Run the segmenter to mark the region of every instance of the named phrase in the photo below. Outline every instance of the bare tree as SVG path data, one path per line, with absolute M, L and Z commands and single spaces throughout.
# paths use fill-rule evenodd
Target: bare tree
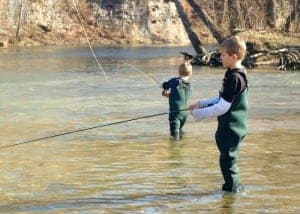
M 228 0 L 224 0 L 223 10 L 221 22 L 223 29 L 225 27 L 226 17 L 225 19 L 228 9 Z
M 22 19 L 23 9 L 23 0 L 21 0 L 20 3 L 19 7 L 20 7 L 19 13 L 18 22 L 16 33 L 16 37 L 19 38 L 19 32 Z
M 224 37 L 223 33 L 214 23 L 204 9 L 198 4 L 193 0 L 187 0 L 193 9 L 201 19 L 208 28 L 213 35 L 216 40 L 220 43 L 223 41 Z
M 296 32 L 298 32 L 300 26 L 299 19 L 300 4 L 299 0 L 294 0 L 294 6 L 295 14 L 294 18 L 295 17 L 294 19 L 295 27 L 294 27 Z
M 193 30 L 191 26 L 191 22 L 189 21 L 188 17 L 185 12 L 180 0 L 174 0 L 176 8 L 184 26 L 190 40 L 193 46 L 193 47 L 197 54 L 203 54 L 205 51 L 200 40 L 199 39 L 197 35 Z
M 124 0 L 122 0 L 122 21 L 121 19 L 122 23 L 122 38 L 126 37 L 125 36 L 125 28 L 124 19 L 125 13 L 124 4 Z
M 242 28 L 242 22 L 240 10 L 240 1 L 238 0 L 228 0 L 228 6 L 229 24 L 229 29 L 231 33 L 236 29 Z
M 284 30 L 286 32 L 290 32 L 290 30 L 292 22 L 295 22 L 296 28 L 295 30 L 297 30 L 298 27 L 299 29 L 299 19 L 298 21 L 299 17 L 298 14 L 300 10 L 300 0 L 294 0 L 294 8 L 290 15 L 287 18 L 285 23 Z
M 276 5 L 276 0 L 269 0 L 267 1 L 266 10 L 266 22 L 268 26 L 272 28 L 276 28 L 277 24 L 277 20 L 276 16 L 277 18 Z

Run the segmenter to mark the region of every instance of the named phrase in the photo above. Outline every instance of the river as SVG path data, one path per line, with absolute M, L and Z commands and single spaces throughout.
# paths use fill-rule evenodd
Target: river
M 169 141 L 168 115 L 158 116 L 84 131 L 2 149 L 0 151 L 0 213 L 7 213 L 197 213 L 300 213 L 300 175 L 299 171 L 300 139 L 300 73 L 291 71 L 283 72 L 266 67 L 248 71 L 250 100 L 249 132 L 241 147 L 239 160 L 242 181 L 247 189 L 243 195 L 223 195 L 221 191 L 222 178 L 218 163 L 218 151 L 214 141 L 214 134 L 216 127 L 216 119 L 210 119 L 195 123 L 191 117 L 184 128 L 186 134 L 180 142 Z M 183 61 L 179 51 L 193 52 L 189 47 L 139 47 L 135 48 L 105 47 L 96 47 L 95 51 L 108 77 L 107 81 L 87 47 L 37 47 L 39 48 L 0 49 L 0 146 L 4 146 L 62 133 L 169 111 L 168 100 L 161 96 L 161 90 L 153 78 L 161 82 L 177 75 L 177 65 Z M 193 91 L 191 102 L 217 95 L 225 69 L 194 66 L 192 79 Z

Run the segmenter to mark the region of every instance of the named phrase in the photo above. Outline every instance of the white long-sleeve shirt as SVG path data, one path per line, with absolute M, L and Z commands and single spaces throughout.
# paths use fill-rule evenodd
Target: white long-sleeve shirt
M 223 79 L 222 89 L 220 92 L 220 97 L 215 97 L 198 103 L 198 108 L 195 108 L 192 112 L 193 117 L 198 121 L 206 118 L 215 117 L 225 114 L 230 108 L 235 98 L 247 88 L 247 83 L 246 72 L 241 65 L 236 65 L 236 67 L 231 69 L 227 70 Z
M 199 121 L 206 118 L 215 117 L 225 114 L 230 108 L 231 107 L 231 103 L 225 100 L 221 97 L 217 97 L 210 99 L 200 103 L 203 105 L 208 107 L 198 108 L 192 110 L 192 116 L 196 119 L 194 120 Z

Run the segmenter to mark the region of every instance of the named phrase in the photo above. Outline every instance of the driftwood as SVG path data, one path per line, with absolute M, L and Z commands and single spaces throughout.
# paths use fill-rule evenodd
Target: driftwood
M 270 54 L 275 55 L 279 57 L 279 61 L 277 69 L 281 70 L 285 70 L 289 69 L 293 70 L 300 69 L 300 49 L 292 48 L 283 48 L 285 49 L 280 49 L 276 51 L 271 51 Z
M 278 64 L 277 69 L 282 70 L 296 70 L 300 69 L 300 49 L 294 48 L 285 48 L 273 51 L 265 50 L 261 50 L 254 53 L 250 53 L 248 52 L 245 58 L 242 63 L 245 67 L 249 68 L 253 68 L 257 66 L 258 66 L 258 62 L 261 57 L 268 56 L 276 56 L 279 60 Z M 221 59 L 220 57 L 220 53 L 218 50 L 214 50 L 209 52 L 205 54 L 199 55 L 194 56 L 188 53 L 184 52 L 179 52 L 184 55 L 184 59 L 188 60 L 192 60 L 190 64 L 197 65 L 203 65 L 217 67 L 222 65 Z
M 180 52 L 184 57 L 185 60 L 191 60 L 191 64 L 194 65 L 206 65 L 210 66 L 217 67 L 222 65 L 220 57 L 220 52 L 216 50 L 216 51 L 207 52 L 206 54 L 199 55 L 194 56 L 186 52 Z

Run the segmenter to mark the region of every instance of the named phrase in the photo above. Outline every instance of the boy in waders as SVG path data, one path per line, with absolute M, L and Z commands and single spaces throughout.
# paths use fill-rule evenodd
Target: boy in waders
M 178 70 L 179 74 L 179 77 L 175 77 L 163 83 L 162 86 L 163 90 L 162 95 L 169 98 L 169 119 L 170 133 L 171 137 L 175 140 L 180 140 L 183 134 L 182 129 L 185 123 L 188 116 L 188 111 L 180 111 L 187 108 L 191 92 L 191 85 L 188 78 L 192 75 L 192 65 L 187 61 L 180 65 Z
M 247 132 L 248 99 L 248 84 L 246 71 L 241 63 L 246 53 L 246 46 L 244 41 L 238 37 L 229 37 L 222 42 L 220 51 L 222 63 L 227 70 L 223 79 L 222 89 L 217 97 L 202 101 L 190 106 L 191 113 L 196 120 L 212 117 L 218 117 L 218 126 L 215 135 L 216 142 L 220 153 L 220 166 L 225 183 L 221 186 L 223 191 L 234 192 L 239 192 L 243 190 L 243 187 L 240 182 L 238 163 L 238 156 L 240 144 Z

